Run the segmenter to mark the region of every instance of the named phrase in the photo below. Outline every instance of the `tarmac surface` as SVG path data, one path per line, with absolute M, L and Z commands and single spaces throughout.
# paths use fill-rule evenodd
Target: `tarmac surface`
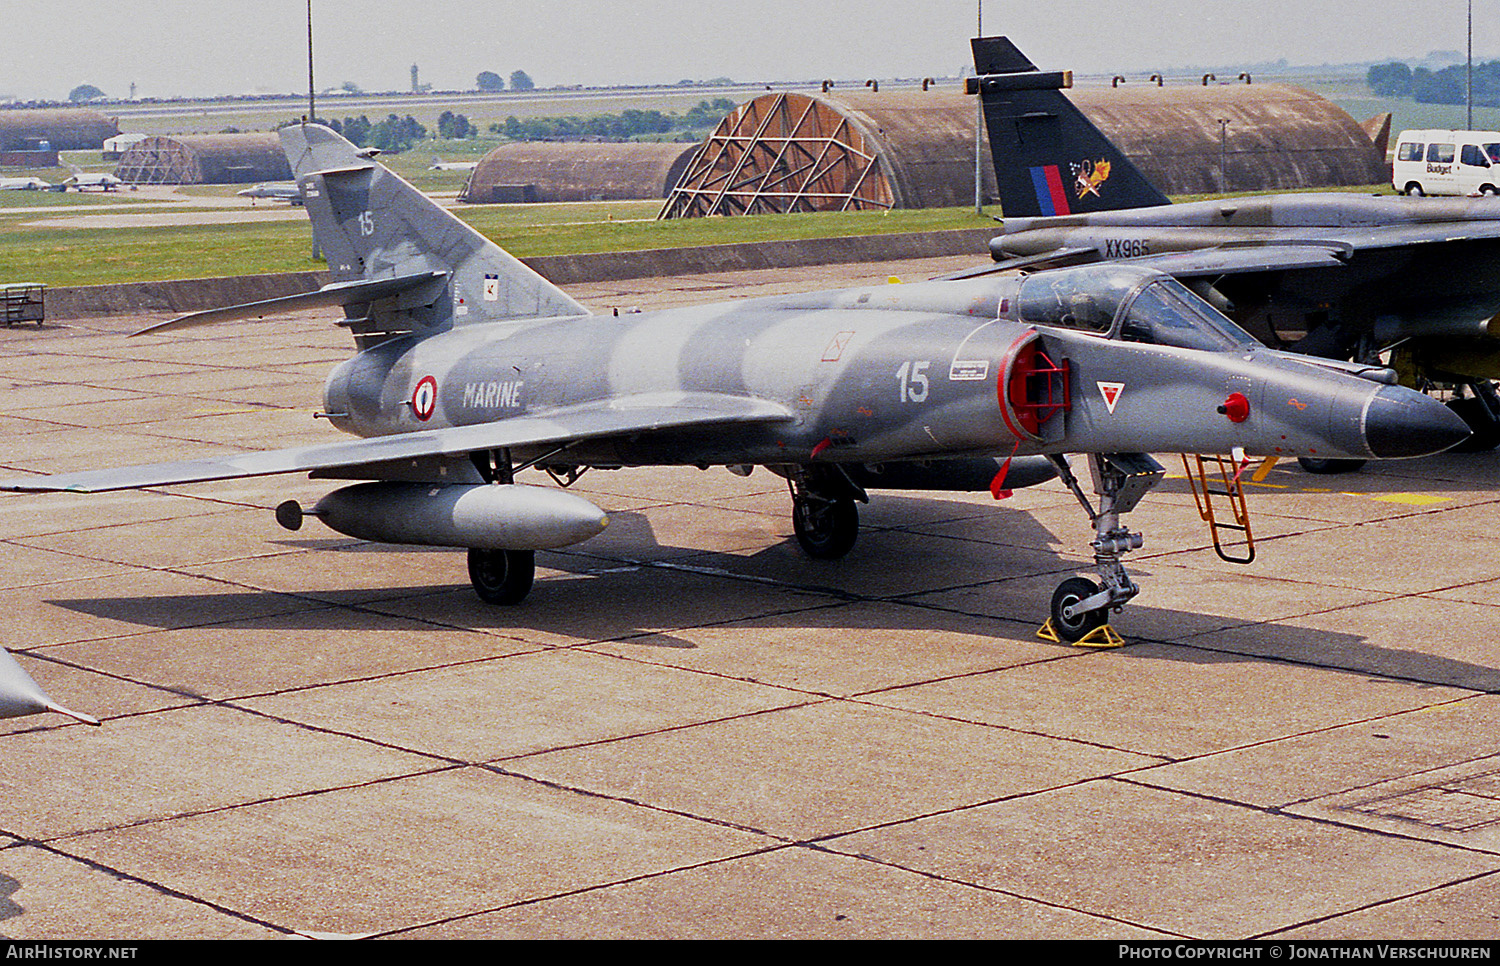
M 744 479 L 718 468 L 591 471 L 574 488 L 613 514 L 605 534 L 563 552 L 540 553 L 537 588 L 520 608 L 486 608 L 469 590 L 462 552 L 370 545 L 310 525 L 295 534 L 276 527 L 270 509 L 288 497 L 311 501 L 338 484 L 283 477 L 117 494 L 0 496 L 0 640 L 57 701 L 105 719 L 96 729 L 53 715 L 0 721 L 0 937 L 17 939 L 325 936 L 474 937 L 1069 937 L 1500 938 L 1500 502 L 1492 453 L 1390 463 L 1331 478 L 1280 467 L 1250 494 L 1259 554 L 1249 567 L 1218 561 L 1173 456 L 1167 479 L 1126 520 L 1147 542 L 1127 559 L 1144 592 L 1113 621 L 1130 644 L 1110 651 L 1066 647 L 1036 638 L 1054 586 L 1087 562 L 1088 520 L 1057 482 L 996 502 L 986 494 L 873 494 L 855 551 L 837 563 L 806 560 L 792 540 L 784 482 L 761 469 Z M 134 339 L 122 335 L 159 315 L 0 330 L 0 463 L 9 471 L 59 471 L 309 443 L 337 435 L 312 417 L 325 373 L 350 350 L 325 313 Z M 603 311 L 934 274 L 970 259 L 592 284 L 574 292 Z
M 113 194 L 128 200 L 110 204 L 103 202 L 33 209 L 40 217 L 21 222 L 24 227 L 84 230 L 115 228 L 141 228 L 195 225 L 285 222 L 306 222 L 307 216 L 303 208 L 280 200 L 243 197 L 238 195 L 188 194 L 175 185 L 144 185 L 123 188 Z M 458 191 L 430 192 L 429 197 L 444 207 L 456 206 Z

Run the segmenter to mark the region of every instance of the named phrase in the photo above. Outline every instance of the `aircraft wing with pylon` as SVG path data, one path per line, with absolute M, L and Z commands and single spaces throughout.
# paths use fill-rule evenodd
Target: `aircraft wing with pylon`
M 19 492 L 69 492 L 94 493 L 298 472 L 332 475 L 331 471 L 437 457 L 462 457 L 470 453 L 578 442 L 603 438 L 718 426 L 785 422 L 793 417 L 785 407 L 751 398 L 705 393 L 639 395 L 491 422 L 277 450 L 243 452 L 200 459 L 42 476 L 0 480 L 0 490 Z

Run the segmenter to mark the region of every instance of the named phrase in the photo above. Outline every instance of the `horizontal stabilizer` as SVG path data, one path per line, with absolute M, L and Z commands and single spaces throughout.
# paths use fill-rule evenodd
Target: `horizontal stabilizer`
M 1298 269 L 1345 266 L 1351 253 L 1348 245 L 1329 244 L 1273 245 L 1211 248 L 1199 251 L 1176 252 L 1130 259 L 1130 263 L 1158 270 L 1178 278 L 1187 278 Z
M 309 472 L 395 460 L 458 454 L 713 425 L 785 422 L 793 417 L 782 405 L 749 398 L 706 393 L 669 393 L 627 397 L 485 423 L 270 451 L 250 451 L 194 460 L 24 478 L 0 479 L 0 490 L 24 492 L 99 492 L 298 472 Z
M 316 291 L 192 313 L 145 328 L 132 334 L 138 336 L 223 322 L 264 317 L 273 314 L 362 303 L 396 295 L 445 278 L 445 272 L 428 271 L 388 278 L 364 279 L 331 283 Z

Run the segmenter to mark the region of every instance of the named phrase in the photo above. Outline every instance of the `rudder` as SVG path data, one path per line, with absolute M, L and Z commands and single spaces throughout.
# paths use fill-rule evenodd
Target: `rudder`
M 1007 37 L 973 38 L 972 43 L 978 86 L 1004 217 L 1055 216 L 1163 205 L 1171 203 L 1060 90 L 1071 85 L 1071 72 L 1042 73 Z
M 374 151 L 362 150 L 325 126 L 300 122 L 279 130 L 283 148 L 299 183 L 316 238 L 325 255 L 333 282 L 432 277 L 395 296 L 367 305 L 348 307 L 355 334 L 361 334 L 361 324 L 372 334 L 405 331 L 433 331 L 458 324 L 500 320 L 589 314 L 586 308 L 373 159 Z

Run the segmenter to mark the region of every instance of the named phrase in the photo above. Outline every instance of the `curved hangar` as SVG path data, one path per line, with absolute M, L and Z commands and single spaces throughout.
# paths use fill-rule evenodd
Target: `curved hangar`
M 121 133 L 117 122 L 92 109 L 84 108 L 15 108 L 0 110 L 0 151 L 36 150 L 39 141 L 47 141 L 52 150 L 98 150 L 104 141 Z
M 292 172 L 275 133 L 235 133 L 210 135 L 153 136 L 142 139 L 122 153 L 115 175 L 125 182 L 139 184 L 228 184 L 291 180 Z
M 1384 145 L 1377 145 L 1365 128 L 1336 105 L 1313 92 L 1292 85 L 1248 83 L 1172 86 L 1127 83 L 1115 88 L 1074 89 L 1064 93 L 1129 158 L 1154 185 L 1167 194 L 1215 193 L 1221 190 L 1218 177 L 1222 159 L 1225 191 L 1270 190 L 1377 184 L 1387 181 Z
M 459 198 L 471 203 L 548 202 L 666 198 L 698 146 L 679 142 L 518 142 L 499 146 L 485 155 L 471 174 Z
M 662 217 L 965 206 L 973 203 L 975 99 L 951 89 L 762 94 L 728 114 L 699 150 L 664 206 Z M 1221 157 L 1231 190 L 1262 190 L 1371 184 L 1385 181 L 1383 151 L 1351 116 L 1317 94 L 1285 84 L 1240 84 L 1166 87 L 1148 84 L 1066 91 L 1070 99 L 1166 194 L 1217 192 Z M 981 170 L 985 203 L 995 201 L 994 171 L 985 137 Z

